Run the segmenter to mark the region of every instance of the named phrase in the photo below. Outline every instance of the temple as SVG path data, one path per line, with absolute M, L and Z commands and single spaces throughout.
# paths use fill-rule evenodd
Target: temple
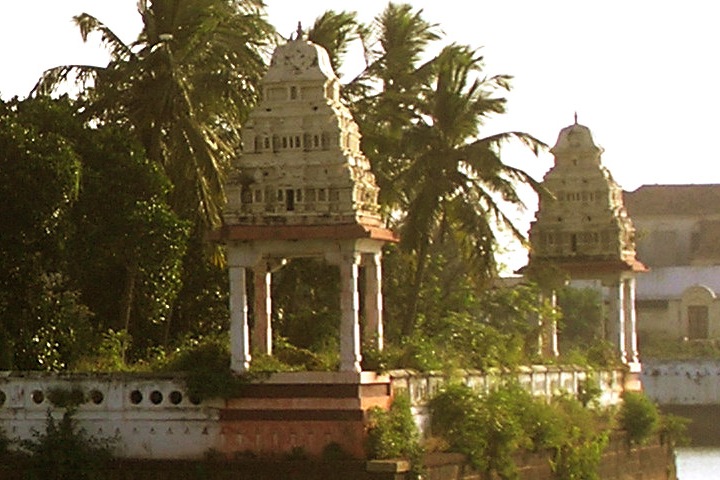
M 214 237 L 226 245 L 229 263 L 231 303 L 231 338 L 232 370 L 243 372 L 250 366 L 251 350 L 271 354 L 272 273 L 294 257 L 317 257 L 339 267 L 339 281 L 341 285 L 340 371 L 361 372 L 361 339 L 383 349 L 381 249 L 385 242 L 397 240 L 394 234 L 383 226 L 377 201 L 378 189 L 369 162 L 360 149 L 360 132 L 350 112 L 340 101 L 340 85 L 325 49 L 306 40 L 300 29 L 296 37 L 274 51 L 269 69 L 261 83 L 262 99 L 251 113 L 243 131 L 243 154 L 234 159 L 226 187 L 228 201 L 223 214 L 224 226 Z M 254 279 L 254 329 L 249 332 L 247 271 L 252 271 Z M 358 270 L 365 267 L 364 312 L 359 311 Z M 360 314 L 364 320 L 365 332 L 360 332 Z
M 635 302 L 635 278 L 637 273 L 646 271 L 645 266 L 636 259 L 634 228 L 623 204 L 622 190 L 600 159 L 604 149 L 595 144 L 590 129 L 577 123 L 577 118 L 575 123 L 561 130 L 556 143 L 550 151 L 554 156 L 554 165 L 541 182 L 544 188 L 539 197 L 539 207 L 529 233 L 531 248 L 526 273 L 550 293 L 564 282 L 571 280 L 597 280 L 608 289 L 608 310 L 604 336 L 616 346 L 622 362 L 639 371 L 639 358 L 637 344 Z M 557 354 L 555 325 L 544 325 L 544 353 Z

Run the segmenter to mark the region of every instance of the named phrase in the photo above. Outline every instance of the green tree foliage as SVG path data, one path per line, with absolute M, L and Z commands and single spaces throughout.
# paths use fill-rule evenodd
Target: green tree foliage
M 440 255 L 435 255 L 431 258 L 428 279 L 421 297 L 427 298 L 427 308 L 422 310 L 433 316 L 420 316 L 413 334 L 390 346 L 384 355 L 383 362 L 387 368 L 399 367 L 413 368 L 423 371 L 453 368 L 468 368 L 485 369 L 493 367 L 511 367 L 530 362 L 535 358 L 537 346 L 537 326 L 530 320 L 544 314 L 548 319 L 553 313 L 549 305 L 538 303 L 538 290 L 532 285 L 521 285 L 511 288 L 487 289 L 480 293 L 476 292 L 463 275 L 453 275 L 451 269 Z M 392 315 L 393 309 L 404 307 L 403 303 L 388 294 L 387 299 L 388 316 Z M 389 323 L 386 329 L 397 339 L 400 326 Z M 395 252 L 386 258 L 389 264 L 386 268 L 395 268 L 397 259 Z M 393 292 L 395 287 L 390 285 L 389 292 Z M 390 281 L 398 281 L 395 276 Z M 445 277 L 449 283 L 444 283 Z
M 218 262 L 208 261 L 207 248 L 205 241 L 205 230 L 197 227 L 191 231 L 187 250 L 182 262 L 182 285 L 173 305 L 173 309 L 165 324 L 166 337 L 163 343 L 167 345 L 172 344 L 174 340 L 186 335 L 196 338 L 201 338 L 208 335 L 216 335 L 228 329 L 229 321 L 229 284 L 227 270 Z
M 536 182 L 523 171 L 504 164 L 499 155 L 500 144 L 517 139 L 536 150 L 543 144 L 524 132 L 510 132 L 483 137 L 480 133 L 486 118 L 504 112 L 506 100 L 500 95 L 509 89 L 509 76 L 483 77 L 483 57 L 469 47 L 451 43 L 434 56 L 427 53 L 440 37 L 439 28 L 423 18 L 422 13 L 408 4 L 390 3 L 370 27 L 358 25 L 350 14 L 329 12 L 319 19 L 309 36 L 335 52 L 340 41 L 326 33 L 326 24 L 342 23 L 349 38 L 362 38 L 368 58 L 366 70 L 348 85 L 354 115 L 363 133 L 362 149 L 371 161 L 380 189 L 384 210 L 401 231 L 401 249 L 414 259 L 399 275 L 405 277 L 398 283 L 407 286 L 403 300 L 404 309 L 395 320 L 401 322 L 403 336 L 411 336 L 419 318 L 429 317 L 422 309 L 423 285 L 428 281 L 428 264 L 439 251 L 462 268 L 461 275 L 473 280 L 475 291 L 485 287 L 485 280 L 497 274 L 494 253 L 498 226 L 523 237 L 503 211 L 503 204 L 521 204 L 515 188 L 522 182 L 537 188 Z
M 69 142 L 56 132 L 48 131 L 23 116 L 16 102 L 0 105 L 0 196 L 3 200 L 0 205 L 0 336 L 4 367 L 39 368 L 35 355 L 40 351 L 52 351 L 53 363 L 58 362 L 56 343 L 52 329 L 65 329 L 69 316 L 82 309 L 71 291 L 66 295 L 57 292 L 56 288 L 61 281 L 62 255 L 69 229 L 68 214 L 78 196 L 81 173 L 81 161 Z M 49 117 L 58 112 L 59 107 L 48 105 Z
M 147 160 L 141 147 L 118 128 L 110 125 L 88 127 L 76 113 L 76 106 L 66 98 L 55 100 L 38 98 L 21 101 L 14 100 L 1 105 L 3 112 L 0 135 L 4 142 L 0 188 L 8 199 L 0 209 L 8 232 L 0 236 L 0 249 L 3 253 L 0 262 L 0 310 L 5 368 L 58 370 L 73 367 L 84 356 L 93 355 L 94 340 L 106 329 L 129 330 L 140 340 L 135 344 L 140 351 L 163 340 L 163 328 L 180 285 L 179 270 L 187 239 L 187 226 L 172 213 L 164 200 L 168 185 L 160 169 Z
M 562 313 L 560 341 L 563 350 L 575 347 L 586 348 L 603 337 L 603 318 L 601 294 L 596 289 L 564 287 L 558 291 L 557 304 Z
M 86 13 L 75 16 L 83 41 L 96 32 L 112 56 L 106 68 L 74 65 L 56 67 L 46 71 L 34 90 L 41 94 L 49 93 L 69 77 L 75 76 L 82 81 L 93 80 L 83 93 L 88 114 L 103 121 L 120 123 L 130 128 L 145 149 L 150 159 L 161 166 L 174 187 L 170 192 L 170 203 L 184 218 L 199 219 L 210 225 L 219 225 L 220 210 L 224 202 L 223 179 L 229 157 L 235 154 L 239 144 L 239 129 L 257 96 L 256 86 L 265 70 L 263 55 L 272 38 L 273 30 L 264 18 L 264 4 L 258 0 L 196 0 L 179 2 L 172 0 L 141 0 L 137 6 L 144 26 L 136 41 L 127 45 L 98 19 Z
M 104 67 L 73 65 L 56 67 L 45 72 L 33 91 L 39 95 L 49 94 L 68 80 L 78 80 L 81 90 L 78 112 L 93 125 L 116 125 L 124 131 L 125 139 L 110 138 L 120 149 L 106 153 L 116 161 L 115 177 L 106 177 L 107 190 L 100 184 L 93 193 L 114 199 L 122 191 L 141 191 L 140 198 L 153 191 L 152 200 L 145 203 L 123 203 L 101 202 L 82 217 L 93 236 L 86 244 L 99 246 L 87 258 L 96 268 L 83 280 L 90 294 L 85 299 L 97 312 L 99 322 L 115 331 L 126 330 L 134 337 L 132 357 L 157 344 L 170 347 L 187 333 L 198 336 L 217 331 L 227 325 L 227 277 L 216 265 L 209 264 L 210 257 L 218 258 L 217 251 L 211 252 L 201 241 L 208 227 L 218 226 L 224 200 L 223 181 L 230 158 L 240 150 L 240 128 L 258 96 L 257 85 L 266 68 L 264 59 L 274 39 L 274 29 L 266 22 L 263 3 L 258 0 L 196 0 L 179 2 L 172 0 L 141 0 L 137 5 L 144 27 L 135 41 L 127 44 L 98 19 L 85 12 L 74 17 L 85 42 L 97 37 L 110 53 L 110 62 Z M 127 237 L 108 237 L 109 230 L 94 228 L 94 219 L 101 216 L 124 222 L 134 235 Z M 193 228 L 176 222 L 175 215 L 191 221 Z M 122 285 L 122 290 L 103 287 L 108 279 L 113 286 Z M 188 247 L 184 243 L 189 231 L 193 238 Z M 158 171 L 149 172 L 146 157 Z M 162 186 L 148 184 L 162 177 Z M 169 250 L 176 254 L 172 257 L 165 255 Z M 145 152 L 137 155 L 138 146 Z
M 292 344 L 298 347 L 316 350 L 336 350 L 339 343 L 340 307 L 339 273 L 338 268 L 316 259 L 294 259 L 273 275 L 273 308 L 278 316 L 274 326 L 277 334 L 290 340 Z

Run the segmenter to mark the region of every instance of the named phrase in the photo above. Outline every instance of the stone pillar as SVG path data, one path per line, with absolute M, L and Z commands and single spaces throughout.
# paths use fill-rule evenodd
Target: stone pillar
M 623 281 L 619 280 L 610 284 L 609 291 L 608 334 L 608 339 L 616 348 L 622 361 L 626 362 L 625 337 L 625 291 Z
M 252 334 L 252 345 L 256 352 L 271 355 L 272 353 L 272 327 L 271 322 L 272 308 L 271 285 L 272 274 L 270 270 L 269 265 L 265 262 L 261 262 L 254 270 L 254 287 L 255 291 L 254 312 L 254 324 Z
M 635 296 L 636 292 L 636 282 L 634 277 L 624 279 L 624 283 L 625 294 L 624 298 L 625 302 L 625 350 L 628 363 L 639 363 L 639 355 L 637 345 L 636 314 L 636 308 L 635 306 L 636 300 Z
M 557 324 L 555 318 L 546 318 L 542 313 L 538 313 L 538 325 L 539 329 L 538 340 L 538 354 L 543 358 L 553 358 L 559 355 L 558 347 L 557 328 Z M 557 304 L 557 297 L 556 292 L 554 289 L 549 292 L 541 293 L 539 299 L 541 309 L 545 310 L 545 301 L 548 300 L 553 314 L 556 312 Z
M 364 338 L 366 342 L 372 341 L 377 350 L 381 351 L 384 346 L 383 313 L 382 282 L 382 274 L 381 253 L 375 253 L 373 254 L 366 254 L 364 259 L 365 273 L 365 325 Z
M 556 315 L 557 311 L 557 295 L 556 290 L 552 290 L 550 294 L 550 304 L 553 317 L 549 320 L 545 320 L 545 331 L 547 347 L 546 355 L 550 357 L 559 357 L 558 344 Z
M 229 266 L 230 292 L 230 323 L 231 369 L 237 373 L 242 373 L 248 369 L 251 361 L 249 335 L 246 278 L 246 271 L 245 267 L 239 266 Z
M 339 268 L 340 272 L 341 292 L 340 304 L 341 310 L 340 341 L 340 371 L 361 372 L 361 347 L 360 334 L 358 281 L 359 255 L 354 252 L 342 256 Z

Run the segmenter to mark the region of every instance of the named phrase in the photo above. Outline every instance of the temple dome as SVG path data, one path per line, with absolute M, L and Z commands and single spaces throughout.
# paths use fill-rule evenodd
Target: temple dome
M 264 79 L 265 83 L 285 82 L 289 80 L 315 80 L 338 79 L 332 68 L 327 51 L 322 47 L 304 39 L 300 36 L 276 48 L 272 56 L 270 67 Z
M 559 134 L 555 145 L 550 151 L 555 155 L 561 154 L 568 151 L 594 151 L 602 154 L 603 149 L 595 144 L 590 129 L 583 125 L 576 123 L 562 129 Z

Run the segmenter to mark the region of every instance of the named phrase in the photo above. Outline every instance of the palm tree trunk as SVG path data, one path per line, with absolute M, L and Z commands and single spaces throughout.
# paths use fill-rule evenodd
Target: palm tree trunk
M 418 312 L 419 302 L 427 259 L 428 239 L 426 235 L 420 242 L 419 248 L 417 254 L 417 261 L 413 279 L 411 291 L 409 293 L 409 303 L 406 315 L 403 320 L 402 329 L 402 333 L 403 337 L 410 337 L 414 332 Z
M 131 317 L 132 308 L 135 292 L 138 273 L 138 264 L 137 260 L 133 260 L 126 268 L 126 277 L 124 293 L 120 307 L 122 321 L 124 330 L 129 333 L 129 329 Z

